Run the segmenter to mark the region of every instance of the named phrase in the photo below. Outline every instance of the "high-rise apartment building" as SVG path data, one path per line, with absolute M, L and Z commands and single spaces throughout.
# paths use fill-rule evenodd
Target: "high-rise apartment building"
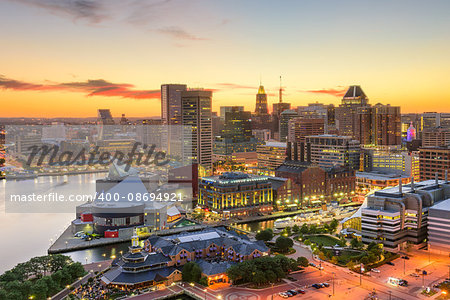
M 288 142 L 306 142 L 306 136 L 316 135 L 320 135 L 325 134 L 325 120 L 327 119 L 321 118 L 307 118 L 299 117 L 290 119 L 288 129 Z
M 221 106 L 220 109 L 220 120 L 223 122 L 225 122 L 226 117 L 226 113 L 230 112 L 234 112 L 238 111 L 239 112 L 243 112 L 244 110 L 244 106 Z
M 445 170 L 450 170 L 450 145 L 443 147 L 423 147 L 419 149 L 420 157 L 420 176 L 421 180 L 426 180 L 435 178 L 435 174 L 438 174 L 439 179 L 444 179 L 445 175 Z
M 422 133 L 422 146 L 425 147 L 438 147 L 450 145 L 450 126 L 449 128 L 437 127 L 433 127 L 435 128 L 431 128 L 425 129 Z
M 349 136 L 325 135 L 317 135 L 315 136 L 310 136 L 306 137 L 306 153 L 310 153 L 311 158 L 311 162 L 317 163 L 319 166 L 324 167 L 347 166 L 358 171 L 360 159 L 360 146 L 359 141 L 353 139 Z M 310 147 L 310 152 L 308 148 L 308 147 Z
M 358 126 L 357 109 L 361 107 L 369 106 L 368 99 L 366 95 L 363 91 L 360 86 L 350 86 L 343 98 L 341 104 L 337 107 L 335 111 L 336 125 L 341 136 L 351 136 L 356 139 L 358 138 L 356 134 L 356 130 Z
M 286 142 L 287 140 L 288 135 L 289 131 L 289 122 L 294 118 L 298 117 L 298 113 L 294 110 L 284 110 L 280 115 L 279 124 L 279 138 L 280 142 Z
M 383 105 L 379 103 L 373 106 L 357 107 L 356 137 L 362 145 L 401 145 L 401 120 L 400 107 L 397 106 Z
M 220 136 L 215 137 L 214 144 L 214 153 L 221 155 L 228 155 L 239 152 L 256 152 L 256 140 L 252 137 L 251 120 L 251 113 L 246 111 L 241 110 L 241 106 L 232 107 L 229 111 L 225 112 L 225 120 L 223 129 L 221 132 Z
M 201 168 L 199 173 L 200 177 L 209 174 L 212 170 L 212 92 L 204 90 L 189 90 L 181 92 L 181 108 L 183 131 L 183 159 L 192 161 L 192 163 L 198 163 Z
M 335 108 L 333 104 L 327 105 L 321 103 L 315 102 L 317 103 L 311 103 L 306 106 L 298 106 L 297 111 L 300 118 L 307 119 L 320 119 L 320 118 L 324 119 L 324 132 L 316 134 L 327 134 L 331 132 L 336 130 L 335 121 Z

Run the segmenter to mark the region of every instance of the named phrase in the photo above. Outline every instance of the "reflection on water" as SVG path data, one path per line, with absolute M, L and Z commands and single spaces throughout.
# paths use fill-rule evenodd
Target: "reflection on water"
M 246 231 L 255 232 L 269 228 L 273 229 L 274 225 L 274 220 L 266 220 L 268 221 L 254 222 L 246 224 L 238 224 L 233 227 L 235 227 Z
M 120 257 L 128 251 L 128 247 L 130 246 L 130 242 L 121 243 L 112 245 L 109 245 L 93 248 L 64 253 L 63 254 L 71 257 L 75 261 L 81 262 L 82 264 L 97 262 L 115 258 Z
M 35 179 L 18 181 L 12 180 L 0 180 L 0 238 L 2 247 L 0 247 L 0 274 L 13 267 L 17 264 L 28 260 L 32 257 L 46 255 L 50 243 L 56 239 L 60 235 L 75 217 L 75 212 L 74 208 L 70 213 L 5 213 L 5 190 L 12 194 L 55 192 L 68 195 L 68 194 L 93 193 L 95 190 L 95 179 L 102 178 L 106 175 L 101 173 L 97 174 L 85 174 L 68 176 L 68 182 L 64 183 L 64 176 L 40 177 Z

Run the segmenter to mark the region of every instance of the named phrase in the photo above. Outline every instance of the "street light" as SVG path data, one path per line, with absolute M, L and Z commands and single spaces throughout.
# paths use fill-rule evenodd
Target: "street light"
M 206 300 L 206 294 L 207 290 L 205 287 L 204 292 L 204 300 Z
M 333 297 L 335 293 L 335 287 L 334 282 L 335 272 L 332 272 L 332 278 L 333 292 Z

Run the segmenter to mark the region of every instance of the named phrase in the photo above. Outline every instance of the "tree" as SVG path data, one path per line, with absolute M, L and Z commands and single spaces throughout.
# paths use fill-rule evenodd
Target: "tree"
M 303 223 L 300 229 L 300 233 L 305 234 L 307 234 L 309 231 L 308 225 L 307 223 Z
M 301 256 L 297 258 L 297 263 L 300 265 L 298 266 L 307 267 L 309 264 L 309 262 L 307 258 L 305 257 Z
M 197 263 L 193 262 L 188 262 L 183 266 L 182 273 L 182 280 L 186 282 L 199 282 L 201 278 L 201 269 Z
M 347 242 L 344 236 L 343 235 L 340 239 L 339 243 L 338 241 L 339 246 L 344 247 L 346 247 L 347 243 Z
M 288 251 L 293 245 L 293 241 L 292 239 L 288 237 L 281 236 L 276 239 L 275 245 L 279 250 L 279 251 L 283 253 Z
M 357 238 L 353 238 L 350 243 L 351 248 L 356 249 L 358 249 L 360 247 L 360 243 Z
M 331 259 L 331 263 L 336 264 L 334 265 L 338 264 L 338 258 L 335 256 L 334 255 Z
M 3 166 L 5 163 L 5 159 L 4 158 L 0 158 L 0 166 Z
M 296 224 L 295 224 L 292 229 L 295 234 L 301 233 L 300 232 L 300 227 Z
M 271 229 L 268 229 L 261 231 L 257 233 L 255 238 L 258 240 L 268 241 L 272 240 L 273 236 L 273 233 Z
M 339 224 L 337 220 L 334 217 L 333 219 L 330 223 L 329 227 L 331 232 L 335 232 Z

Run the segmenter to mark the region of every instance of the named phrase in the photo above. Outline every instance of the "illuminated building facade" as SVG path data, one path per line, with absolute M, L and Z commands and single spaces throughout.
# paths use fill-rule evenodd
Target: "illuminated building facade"
M 416 183 L 412 182 L 408 185 L 401 184 L 397 187 L 392 187 L 377 191 L 367 197 L 367 207 L 361 209 L 361 229 L 362 241 L 366 243 L 374 242 L 383 244 L 384 247 L 395 249 L 402 249 L 409 243 L 419 245 L 425 244 L 427 237 L 427 228 L 429 220 L 429 210 L 435 203 L 450 198 L 450 186 L 447 181 L 434 179 Z
M 437 127 L 433 128 L 425 129 L 422 133 L 422 146 L 425 147 L 440 147 L 450 145 L 450 127 L 448 128 L 440 127 Z
M 356 137 L 362 145 L 401 145 L 401 120 L 400 107 L 398 106 L 383 105 L 379 103 L 373 106 L 357 107 Z
M 444 179 L 445 174 L 445 170 L 450 169 L 450 145 L 443 147 L 424 147 L 420 148 L 420 176 L 421 180 L 425 180 L 434 179 L 436 172 L 440 179 Z
M 190 90 L 181 92 L 183 136 L 183 159 L 199 165 L 200 176 L 211 174 L 212 170 L 212 150 L 213 146 L 212 139 L 212 92 L 204 90 Z
M 310 152 L 312 162 L 316 163 L 320 166 L 330 168 L 336 166 L 348 166 L 356 170 L 359 170 L 360 158 L 360 146 L 359 141 L 354 140 L 349 136 L 325 135 L 318 135 L 314 136 L 310 136 L 306 137 L 306 145 L 311 148 Z
M 271 184 L 266 176 L 260 176 L 252 175 L 236 172 L 226 172 L 219 176 L 203 177 L 199 183 L 199 190 L 198 205 L 225 218 L 243 216 L 255 215 L 259 213 L 266 213 L 272 211 L 273 194 Z
M 273 176 L 276 168 L 282 164 L 285 160 L 286 156 L 286 151 L 287 147 L 286 143 L 277 142 L 273 141 L 267 141 L 265 144 L 257 146 L 257 163 L 258 173 Z
M 294 118 L 289 121 L 288 134 L 288 142 L 306 142 L 306 136 L 317 135 L 321 135 L 325 133 L 325 127 L 324 118 L 307 118 L 297 117 L 299 118 Z
M 357 128 L 359 124 L 357 116 L 357 108 L 362 107 L 368 106 L 368 99 L 366 95 L 360 86 L 350 86 L 343 98 L 341 104 L 336 108 L 335 113 L 336 122 L 338 129 L 339 135 L 344 136 L 350 136 L 357 139 Z

